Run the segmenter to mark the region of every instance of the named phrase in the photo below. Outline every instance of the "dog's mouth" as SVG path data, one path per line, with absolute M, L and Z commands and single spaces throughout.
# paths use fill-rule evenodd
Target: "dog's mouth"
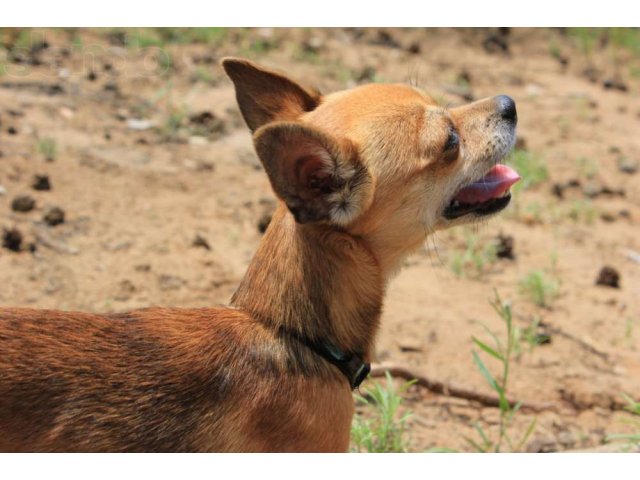
M 480 179 L 460 189 L 445 209 L 442 215 L 449 221 L 472 213 L 477 216 L 489 215 L 504 209 L 509 203 L 511 198 L 510 187 L 521 179 L 520 175 L 513 169 L 503 164 L 497 164 Z

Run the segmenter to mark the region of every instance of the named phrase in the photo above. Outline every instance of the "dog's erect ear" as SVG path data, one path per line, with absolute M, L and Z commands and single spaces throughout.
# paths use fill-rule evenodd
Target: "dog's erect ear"
M 339 226 L 346 226 L 358 217 L 371 203 L 373 186 L 370 175 L 365 166 L 359 160 L 355 146 L 347 140 L 339 141 L 314 128 L 293 122 L 275 122 L 259 129 L 254 136 L 255 147 L 268 175 L 274 191 L 286 204 L 298 223 L 305 223 L 326 221 Z
M 319 103 L 321 97 L 319 92 L 305 88 L 283 75 L 260 67 L 244 59 L 227 57 L 222 60 L 222 66 L 235 85 L 236 96 L 240 109 L 245 120 L 252 132 L 269 122 L 295 120 L 303 113 L 315 109 Z

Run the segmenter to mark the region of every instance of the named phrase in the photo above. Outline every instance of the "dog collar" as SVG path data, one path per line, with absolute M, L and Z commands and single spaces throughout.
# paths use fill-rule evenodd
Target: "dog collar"
M 313 341 L 306 337 L 296 332 L 287 331 L 286 329 L 281 329 L 281 332 L 297 340 L 315 353 L 334 365 L 340 370 L 347 379 L 352 390 L 357 389 L 371 371 L 370 363 L 364 362 L 362 356 L 356 353 L 350 352 L 345 352 L 332 343 L 327 341 Z
M 356 390 L 371 371 L 370 363 L 365 363 L 361 356 L 355 353 L 348 353 L 343 351 L 333 344 L 329 342 L 312 342 L 305 338 L 303 341 L 308 347 L 328 361 L 333 364 L 344 374 L 348 381 L 352 390 Z
M 371 369 L 370 364 L 364 362 L 361 356 L 355 353 L 348 353 L 344 352 L 334 345 L 327 342 L 322 342 L 317 344 L 319 353 L 330 362 L 337 366 L 341 372 L 345 375 L 348 380 L 352 390 L 356 390 L 368 375 Z

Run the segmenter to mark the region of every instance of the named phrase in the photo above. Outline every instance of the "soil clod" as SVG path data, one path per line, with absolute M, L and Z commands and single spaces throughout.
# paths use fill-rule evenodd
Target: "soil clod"
M 608 266 L 603 266 L 599 273 L 596 281 L 596 285 L 605 286 L 613 288 L 620 288 L 620 275 L 618 271 L 612 267 Z
M 209 243 L 206 238 L 199 234 L 196 234 L 192 242 L 192 246 L 196 247 L 200 247 L 205 249 L 207 250 L 211 250 L 210 244 Z
M 497 236 L 496 252 L 496 256 L 499 258 L 514 260 L 515 259 L 514 248 L 514 240 L 513 236 L 509 235 L 505 235 L 501 233 Z
M 23 239 L 22 233 L 16 228 L 10 229 L 3 229 L 2 246 L 7 249 L 16 252 L 20 252 L 21 246 Z
M 33 189 L 39 191 L 47 191 L 51 190 L 51 184 L 48 175 L 42 175 L 36 174 L 33 179 L 32 186 Z
M 634 174 L 638 171 L 639 163 L 637 160 L 632 160 L 628 158 L 620 158 L 618 161 L 618 169 L 622 172 L 628 174 Z
M 22 195 L 14 198 L 11 205 L 12 210 L 18 212 L 28 212 L 34 209 L 36 203 L 32 196 L 26 195 Z
M 43 217 L 45 223 L 50 226 L 55 226 L 64 223 L 65 219 L 65 213 L 60 207 L 54 206 L 47 209 Z
M 608 90 L 615 90 L 623 92 L 627 92 L 629 88 L 628 89 L 628 85 L 619 79 L 613 78 L 609 79 L 605 79 L 603 82 L 603 87 Z

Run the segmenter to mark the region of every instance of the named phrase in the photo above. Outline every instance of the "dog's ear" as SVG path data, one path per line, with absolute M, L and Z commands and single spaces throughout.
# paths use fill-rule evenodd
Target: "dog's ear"
M 315 109 L 319 103 L 321 96 L 319 92 L 305 88 L 284 75 L 262 68 L 245 59 L 227 57 L 222 60 L 222 65 L 225 71 L 234 83 L 237 101 L 245 121 L 252 132 L 269 122 L 278 120 L 283 121 L 296 119 L 303 113 Z
M 254 136 L 254 142 L 257 153 L 263 164 L 275 192 L 286 204 L 298 223 L 306 223 L 326 221 L 339 226 L 346 226 L 358 217 L 371 204 L 373 187 L 369 172 L 359 159 L 354 145 L 348 140 L 339 141 L 314 128 L 293 122 L 275 122 L 260 128 Z

